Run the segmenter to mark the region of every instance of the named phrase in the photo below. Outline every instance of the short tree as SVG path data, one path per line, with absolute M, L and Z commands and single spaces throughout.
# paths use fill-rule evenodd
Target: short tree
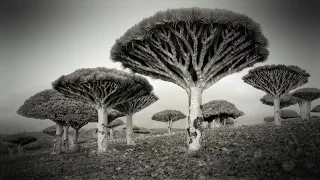
M 35 137 L 24 134 L 13 134 L 6 136 L 3 140 L 4 144 L 6 143 L 15 144 L 18 148 L 19 155 L 20 154 L 22 154 L 23 150 L 23 146 L 24 146 L 30 143 L 37 141 L 37 138 Z
M 310 120 L 310 114 L 311 106 L 311 102 L 319 98 L 320 98 L 320 89 L 314 88 L 302 88 L 297 90 L 292 93 L 293 96 L 299 99 L 299 101 L 298 103 L 300 107 L 300 115 L 302 119 L 306 120 Z
M 280 98 L 280 109 L 282 109 L 286 107 L 288 107 L 292 105 L 294 105 L 298 103 L 298 99 L 291 95 L 293 94 L 290 93 L 288 93 L 284 95 Z M 260 100 L 263 104 L 271 106 L 274 106 L 274 99 L 272 95 L 268 94 L 267 94 L 263 96 Z
M 320 105 L 318 105 L 314 107 L 311 111 L 312 112 L 316 113 L 320 113 Z
M 148 94 L 153 90 L 153 88 L 146 78 L 114 69 L 109 69 L 100 67 L 98 68 L 88 68 L 80 69 L 68 75 L 62 76 L 52 83 L 53 88 L 57 90 L 68 97 L 85 102 L 92 105 L 98 111 L 98 122 L 97 126 L 98 130 L 98 148 L 97 153 L 106 152 L 107 142 L 106 134 L 108 121 L 107 114 L 108 110 L 119 104 L 123 103 Z
M 17 112 L 20 115 L 31 118 L 40 119 L 50 119 L 56 123 L 56 135 L 54 139 L 54 146 L 52 154 L 61 154 L 62 135 L 64 134 L 64 145 L 66 152 L 69 150 L 68 133 L 69 132 L 68 128 L 71 121 L 80 122 L 97 122 L 97 113 L 94 108 L 82 102 L 66 97 L 57 91 L 52 89 L 42 91 L 27 99 Z
M 298 113 L 296 111 L 289 109 L 284 109 L 282 110 L 281 111 L 281 118 L 283 119 L 296 118 L 300 117 Z
M 112 139 L 113 141 L 114 137 L 114 128 L 115 128 L 117 127 L 125 124 L 122 120 L 118 119 L 113 120 L 115 121 L 110 122 L 107 126 L 107 128 L 111 129 L 109 130 L 110 132 L 110 139 Z
M 82 127 L 88 124 L 91 120 L 87 121 L 81 122 L 72 121 L 69 123 L 72 128 L 74 129 L 73 142 L 74 148 L 73 150 L 74 152 L 79 151 L 80 147 L 79 142 L 78 144 L 78 139 L 79 131 Z
M 43 133 L 51 136 L 55 136 L 56 134 L 56 129 L 57 129 L 56 125 L 52 125 L 54 126 L 50 126 L 42 130 Z
M 235 119 L 239 117 L 244 115 L 244 112 L 238 110 L 234 104 L 229 102 L 225 100 L 213 100 L 202 105 L 202 110 L 204 118 L 205 119 L 203 120 L 208 122 L 208 126 L 209 128 L 216 127 L 220 127 L 222 122 L 223 122 L 224 127 L 226 125 L 227 119 L 231 118 Z M 214 124 L 211 123 L 214 122 Z
M 143 127 L 133 126 L 133 133 L 140 134 L 150 134 L 151 132 L 151 130 L 147 128 Z
M 134 72 L 177 84 L 187 92 L 189 100 L 188 133 L 189 133 L 188 142 L 189 150 L 196 150 L 200 149 L 201 130 L 203 117 L 200 107 L 202 103 L 202 95 L 203 91 L 224 77 L 252 66 L 257 63 L 265 61 L 269 53 L 267 49 L 268 41 L 263 35 L 261 31 L 260 25 L 247 16 L 235 13 L 227 10 L 198 8 L 182 8 L 178 9 L 171 9 L 156 13 L 154 16 L 144 19 L 130 29 L 120 38 L 116 42 L 111 51 L 111 59 L 117 62 L 121 62 L 124 68 L 129 68 Z
M 257 67 L 249 71 L 249 73 L 242 78 L 244 82 L 251 85 L 256 88 L 265 92 L 273 96 L 274 102 L 274 120 L 276 125 L 281 125 L 280 114 L 280 99 L 286 94 L 290 91 L 308 82 L 308 78 L 311 75 L 305 72 L 307 71 L 301 69 L 297 66 L 275 65 L 264 65 L 266 66 Z
M 171 134 L 172 134 L 172 126 L 173 122 L 186 118 L 186 115 L 181 112 L 182 111 L 172 110 L 164 110 L 154 114 L 151 119 L 156 121 L 165 122 L 167 124 L 168 128 L 168 133 Z
M 266 116 L 268 117 L 264 117 L 264 119 L 263 119 L 266 124 L 268 124 L 274 122 L 274 116 Z
M 134 142 L 132 138 L 133 130 L 132 131 L 133 125 L 132 119 L 134 114 L 146 108 L 157 101 L 159 99 L 153 92 L 152 94 L 135 99 L 131 101 L 128 101 L 124 103 L 118 105 L 113 108 L 115 109 L 126 114 L 126 137 L 127 145 L 132 145 L 135 143 Z

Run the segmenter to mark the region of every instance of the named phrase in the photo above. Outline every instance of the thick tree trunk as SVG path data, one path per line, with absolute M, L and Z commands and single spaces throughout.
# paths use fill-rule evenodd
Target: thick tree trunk
M 171 134 L 172 134 L 172 120 L 170 121 L 168 121 L 168 133 Z
M 189 126 L 188 148 L 191 151 L 195 151 L 199 150 L 201 146 L 200 143 L 200 139 L 202 135 L 201 130 L 203 119 L 203 115 L 201 110 L 200 107 L 202 103 L 202 89 L 197 87 L 191 87 L 190 90 L 190 104 L 189 108 L 190 112 L 190 119 L 188 124 Z
M 69 129 L 70 125 L 68 124 L 65 126 L 63 126 L 63 132 L 64 130 L 63 136 L 63 140 L 64 150 L 67 154 L 69 151 Z
M 103 107 L 101 107 L 97 110 L 98 112 L 98 118 L 97 129 L 98 127 L 97 140 L 98 148 L 97 153 L 101 153 L 106 152 L 107 148 L 107 128 L 108 122 L 107 109 Z
M 8 149 L 9 155 L 13 155 L 14 148 L 9 148 L 8 146 Z
M 80 148 L 78 142 L 78 136 L 79 130 L 78 129 L 74 129 L 73 143 L 74 147 L 74 151 L 78 151 Z
M 56 122 L 56 134 L 54 138 L 54 145 L 53 150 L 51 154 L 55 154 L 57 155 L 61 154 L 61 146 L 62 142 L 63 130 L 62 125 L 60 125 L 60 124 Z
M 214 125 L 213 121 L 208 121 L 208 126 L 207 127 L 208 129 L 212 129 Z
M 279 118 L 281 118 L 281 114 L 279 113 L 281 113 L 280 106 L 280 98 L 274 98 L 274 121 L 275 125 L 279 125 L 280 127 L 281 123 L 281 119 Z
M 311 101 L 308 101 L 307 104 L 307 115 L 306 116 L 307 120 L 310 120 L 311 104 Z
M 126 137 L 127 145 L 134 145 L 134 142 L 132 137 L 133 135 L 133 127 L 132 116 L 134 115 L 130 114 L 126 116 Z
M 224 118 L 223 122 L 224 121 L 223 127 L 224 126 L 225 128 L 226 124 L 226 118 Z
M 300 110 L 300 115 L 303 120 L 307 120 L 308 118 L 308 102 L 307 101 L 303 101 L 302 103 L 301 101 Z
M 221 127 L 222 125 L 221 124 L 221 120 L 220 116 L 217 116 L 214 120 L 214 127 L 216 128 L 217 127 Z
M 110 133 L 110 139 L 113 140 L 114 138 L 114 130 L 111 128 L 109 129 Z

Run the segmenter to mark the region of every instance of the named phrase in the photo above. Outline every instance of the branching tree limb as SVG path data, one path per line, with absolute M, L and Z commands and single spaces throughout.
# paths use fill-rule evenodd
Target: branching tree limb
M 281 125 L 280 117 L 280 99 L 284 96 L 290 91 L 308 82 L 308 78 L 311 76 L 303 70 L 297 66 L 275 65 L 267 65 L 255 68 L 249 71 L 249 73 L 242 78 L 244 82 L 251 85 L 256 88 L 261 90 L 273 96 L 274 102 L 274 120 L 276 125 Z
M 266 61 L 270 51 L 267 50 L 268 42 L 261 31 L 260 25 L 247 16 L 235 13 L 227 10 L 199 8 L 183 8 L 179 9 L 171 9 L 156 13 L 153 17 L 146 18 L 136 25 L 128 30 L 121 38 L 117 39 L 115 44 L 111 50 L 111 59 L 116 62 L 121 62 L 122 66 L 130 69 L 134 72 L 177 84 L 187 92 L 189 99 L 189 114 L 188 127 L 190 134 L 188 141 L 189 150 L 198 150 L 200 146 L 201 130 L 196 127 L 203 122 L 203 116 L 199 106 L 202 104 L 202 92 L 221 79 L 226 76 L 252 66 L 257 63 Z
M 66 76 L 62 76 L 52 83 L 53 88 L 70 98 L 81 101 L 85 103 L 90 103 L 95 108 L 98 113 L 98 122 L 97 126 L 98 130 L 98 153 L 102 153 L 106 151 L 107 145 L 107 125 L 109 124 L 108 117 L 108 111 L 115 106 L 149 94 L 153 89 L 153 88 L 146 78 L 114 69 L 109 69 L 101 67 L 96 68 L 86 68 L 80 69 Z

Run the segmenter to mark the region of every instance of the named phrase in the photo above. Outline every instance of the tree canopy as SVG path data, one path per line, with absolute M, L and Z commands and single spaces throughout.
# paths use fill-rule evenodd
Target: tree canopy
M 37 138 L 33 136 L 31 136 L 24 134 L 11 134 L 7 136 L 2 140 L 5 142 L 11 143 L 23 146 L 30 143 L 37 141 Z
M 285 119 L 288 118 L 295 118 L 300 117 L 298 113 L 296 111 L 289 109 L 285 109 L 281 110 L 281 118 Z
M 292 93 L 293 96 L 300 99 L 304 101 L 314 101 L 316 99 L 320 98 L 320 89 L 316 88 L 301 88 L 297 90 Z
M 50 126 L 46 128 L 43 130 L 42 131 L 42 132 L 51 136 L 55 136 L 56 134 L 56 125 L 52 125 L 54 126 Z
M 156 121 L 167 122 L 171 121 L 173 122 L 186 118 L 186 115 L 181 112 L 182 111 L 174 110 L 164 110 L 154 114 L 151 119 Z
M 284 95 L 280 98 L 280 107 L 281 109 L 298 103 L 298 99 L 291 95 L 293 94 L 290 93 L 288 93 Z M 267 93 L 267 94 L 263 96 L 260 100 L 263 104 L 271 106 L 274 106 L 274 100 L 273 96 Z
M 110 128 L 114 128 L 125 124 L 122 120 L 118 119 L 115 119 L 115 120 L 108 124 L 107 127 Z
M 242 78 L 245 83 L 252 85 L 252 86 L 265 92 L 272 95 L 274 97 L 281 98 L 285 94 L 294 89 L 308 82 L 308 78 L 311 75 L 297 66 L 290 65 L 288 66 L 280 64 L 281 65 L 272 65 L 268 65 L 257 67 L 249 71 L 249 73 Z
M 68 122 L 72 121 L 80 123 L 85 122 L 97 122 L 97 113 L 95 109 L 91 106 L 85 103 L 66 97 L 57 91 L 52 89 L 48 89 L 40 92 L 31 97 L 25 101 L 23 105 L 18 109 L 17 113 L 22 116 L 30 118 L 41 119 L 49 119 L 53 121 L 62 123 L 64 122 Z
M 151 94 L 137 98 L 133 100 L 125 102 L 121 104 L 114 106 L 114 110 L 115 109 L 125 114 L 134 114 L 149 106 L 155 102 L 159 99 L 154 93 L 151 93 Z
M 144 95 L 148 95 L 153 89 L 152 85 L 148 81 L 146 78 L 133 74 L 128 73 L 115 69 L 110 69 L 102 67 L 96 68 L 87 68 L 79 69 L 67 75 L 63 75 L 52 83 L 53 88 L 65 95 L 65 96 L 88 103 L 97 108 L 102 106 L 110 108 L 113 106 L 117 105 Z
M 121 62 L 123 67 L 128 68 L 135 72 L 174 83 L 185 89 L 192 85 L 206 89 L 222 78 L 232 73 L 237 72 L 258 62 L 264 62 L 269 54 L 267 48 L 268 42 L 262 33 L 260 25 L 247 16 L 226 10 L 202 8 L 180 8 L 178 9 L 169 9 L 165 11 L 161 11 L 150 17 L 144 19 L 130 29 L 121 37 L 117 39 L 111 50 L 111 59 L 116 62 Z
M 202 110 L 205 122 L 206 121 L 211 120 L 219 116 L 230 117 L 234 119 L 244 115 L 244 112 L 238 110 L 234 104 L 229 102 L 225 100 L 213 100 L 204 104 L 203 105 Z
M 316 112 L 316 113 L 320 112 L 320 105 L 318 105 L 314 107 L 311 111 L 312 112 Z

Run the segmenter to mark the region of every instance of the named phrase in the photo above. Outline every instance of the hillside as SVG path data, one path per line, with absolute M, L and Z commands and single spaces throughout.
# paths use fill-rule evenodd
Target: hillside
M 287 179 L 320 179 L 320 120 L 314 119 L 307 122 L 299 120 L 284 121 L 280 128 L 273 125 L 263 125 L 243 126 L 235 128 L 219 128 L 205 131 L 202 150 L 193 154 L 186 154 L 186 132 L 177 132 L 173 135 L 159 135 L 136 139 L 137 145 L 133 147 L 127 147 L 124 141 L 116 141 L 109 145 L 110 151 L 103 155 L 96 155 L 89 152 L 96 148 L 96 143 L 85 143 L 81 153 L 73 154 L 65 154 L 58 156 L 47 156 L 47 152 L 10 157 L 4 156 L 0 158 L 1 179 L 75 179 L 154 179 L 247 179 L 274 179 L 278 180 Z

